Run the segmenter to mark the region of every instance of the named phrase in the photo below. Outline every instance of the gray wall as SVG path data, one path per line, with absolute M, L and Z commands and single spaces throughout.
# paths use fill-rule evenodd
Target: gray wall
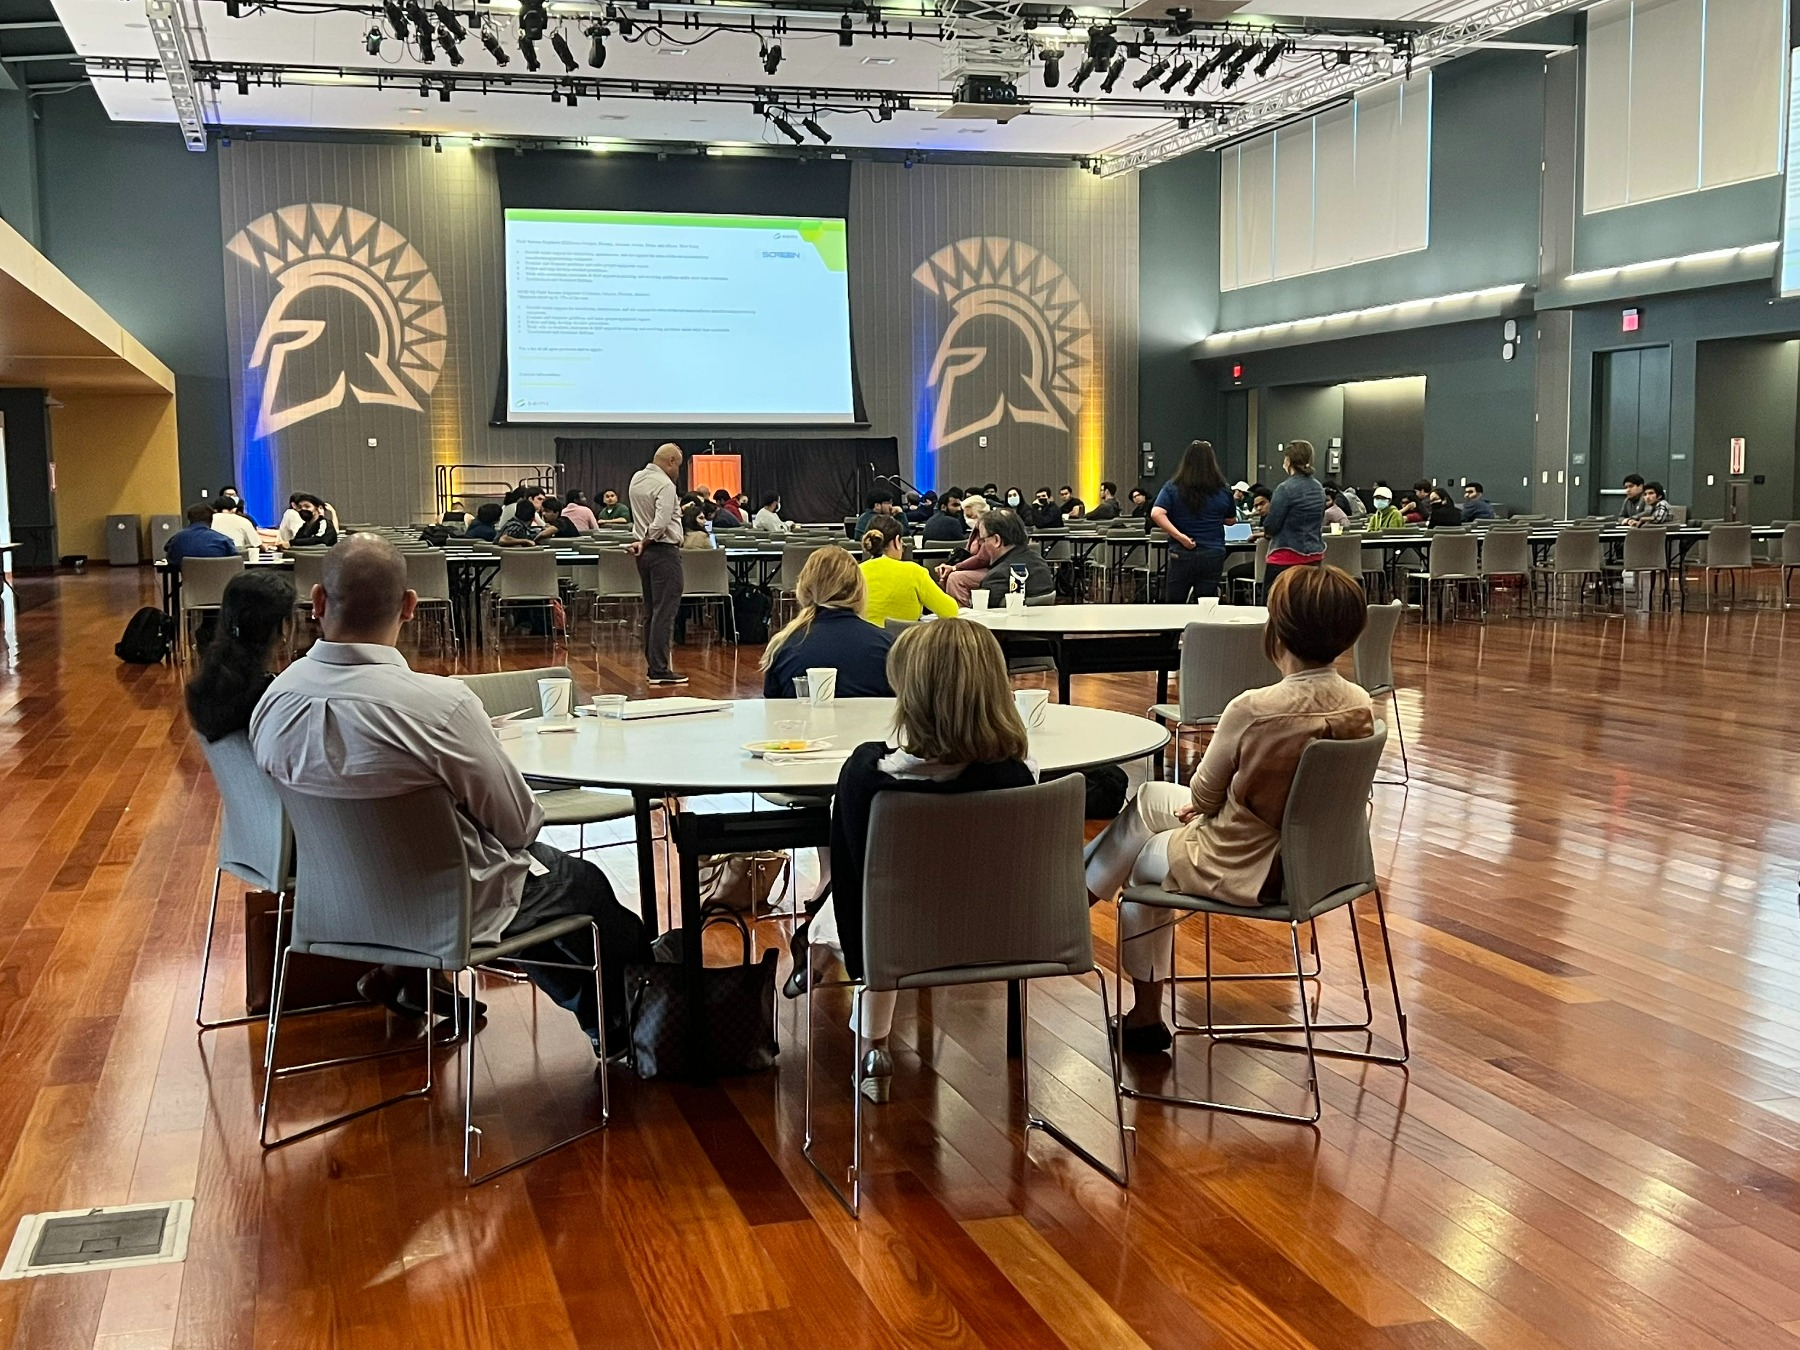
M 1305 439 L 1313 444 L 1318 454 L 1320 476 L 1324 476 L 1325 453 L 1331 439 L 1344 437 L 1345 403 L 1343 385 L 1320 386 L 1289 386 L 1267 389 L 1261 403 L 1259 460 L 1255 479 L 1272 484 L 1279 481 L 1282 474 L 1279 465 L 1282 446 L 1295 439 Z
M 1750 486 L 1750 519 L 1757 523 L 1794 518 L 1796 399 L 1800 394 L 1800 341 L 1790 340 L 1733 340 L 1699 343 L 1696 352 L 1696 391 L 1694 425 L 1694 487 L 1691 503 L 1693 513 L 1710 519 L 1724 516 L 1730 439 L 1741 436 L 1746 440 L 1746 475 L 1764 477 L 1765 483 Z M 1705 485 L 1708 474 L 1716 479 L 1712 486 Z
M 1139 288 L 1139 351 L 1138 438 L 1152 444 L 1165 475 L 1178 461 L 1180 451 L 1192 439 L 1222 440 L 1218 392 L 1189 359 L 1188 350 L 1197 339 L 1218 328 L 1218 157 L 1211 153 L 1197 153 L 1148 169 L 1139 178 L 1139 240 L 1143 272 Z M 1135 470 L 1118 480 L 1122 485 L 1136 478 Z
M 1405 378 L 1342 385 L 1345 464 L 1353 482 L 1366 485 L 1385 480 L 1396 492 L 1425 475 L 1425 436 L 1427 403 L 1430 397 L 1429 379 Z M 1486 481 L 1480 470 L 1464 465 L 1458 477 L 1472 477 L 1497 494 L 1494 500 L 1518 502 L 1521 498 L 1504 494 L 1500 483 Z
M 0 71 L 0 217 L 35 246 L 39 241 L 36 135 L 32 103 L 28 96 L 18 89 L 5 87 L 8 77 Z

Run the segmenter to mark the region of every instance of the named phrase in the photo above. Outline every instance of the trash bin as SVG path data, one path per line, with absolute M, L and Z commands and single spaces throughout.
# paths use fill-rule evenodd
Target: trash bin
M 107 558 L 111 566 L 137 566 L 143 561 L 140 517 L 136 515 L 111 515 L 106 517 Z
M 184 517 L 173 514 L 159 514 L 150 516 L 150 553 L 152 560 L 163 558 L 168 539 L 184 527 Z

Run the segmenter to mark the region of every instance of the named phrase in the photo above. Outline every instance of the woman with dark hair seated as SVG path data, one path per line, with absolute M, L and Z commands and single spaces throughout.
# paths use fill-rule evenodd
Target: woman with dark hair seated
M 283 645 L 295 610 L 295 590 L 285 575 L 272 569 L 251 569 L 231 578 L 224 590 L 212 638 L 202 653 L 200 666 L 185 688 L 185 703 L 192 726 L 207 742 L 215 742 L 234 733 L 247 730 L 253 710 L 275 676 L 272 667 L 276 650 Z
M 1286 569 L 1270 587 L 1263 649 L 1284 676 L 1277 684 L 1241 693 L 1227 705 L 1188 789 L 1162 782 L 1145 783 L 1122 814 L 1087 846 L 1087 884 L 1091 901 L 1111 900 L 1127 885 L 1151 885 L 1248 907 L 1271 902 L 1280 894 L 1280 827 L 1295 773 L 1306 746 L 1315 739 L 1356 739 L 1373 734 L 1370 695 L 1335 672 L 1334 663 L 1360 636 L 1368 615 L 1361 583 L 1335 567 L 1321 565 Z M 1175 924 L 1186 916 L 1182 911 L 1126 903 L 1119 914 L 1119 958 L 1136 991 L 1136 1004 L 1125 1017 L 1125 1049 L 1147 1053 L 1168 1050 L 1173 1038 L 1159 1016 L 1164 984 L 1172 977 Z

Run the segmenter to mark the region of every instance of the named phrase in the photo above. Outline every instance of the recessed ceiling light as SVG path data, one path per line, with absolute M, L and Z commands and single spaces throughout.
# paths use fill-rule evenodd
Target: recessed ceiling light
M 415 116 L 423 115 L 424 109 L 418 107 L 404 106 L 399 110 L 408 115 Z
M 960 134 L 971 135 L 985 134 L 985 128 L 962 128 L 958 130 Z
M 619 121 L 623 121 L 628 120 L 627 115 L 621 114 L 614 114 L 602 113 L 596 115 L 592 120 Z
M 867 56 L 862 59 L 862 64 L 877 66 L 891 66 L 895 64 L 895 58 L 888 56 Z
M 688 53 L 686 48 L 667 46 L 663 46 L 658 49 L 660 55 L 665 56 L 684 56 Z

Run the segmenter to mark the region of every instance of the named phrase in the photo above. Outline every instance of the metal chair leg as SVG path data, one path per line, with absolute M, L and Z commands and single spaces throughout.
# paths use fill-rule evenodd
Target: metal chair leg
M 1032 1111 L 1030 1095 L 1030 1070 L 1028 993 L 1030 980 L 1019 980 L 1020 1063 L 1021 1088 L 1027 1134 L 1034 1129 L 1044 1132 L 1092 1167 L 1122 1187 L 1128 1186 L 1130 1157 L 1126 1139 L 1117 1058 L 1112 1057 L 1115 1113 L 1121 1164 L 1117 1169 L 1105 1164 L 1058 1126 Z M 1106 1024 L 1108 1012 L 1102 973 L 1099 978 L 1103 1008 L 1103 1028 Z
M 195 1021 L 198 1032 L 267 1021 L 267 1014 L 251 1014 L 209 1021 L 203 1017 L 203 1006 L 215 933 L 219 898 L 223 872 L 216 868 L 195 1006 Z M 347 1009 L 368 1007 L 366 1003 L 358 999 L 289 1010 L 289 1016 Z M 286 894 L 278 894 L 275 950 L 278 954 L 282 950 L 286 903 Z
M 1389 686 L 1389 692 L 1393 714 L 1393 720 L 1403 764 L 1402 776 L 1398 779 L 1386 779 L 1377 777 L 1374 782 L 1381 785 L 1410 785 L 1410 767 L 1405 744 L 1403 727 L 1398 707 L 1397 688 Z
M 861 1106 L 862 1036 L 859 1029 L 855 1034 L 855 1058 L 853 1070 L 853 1110 L 854 1134 L 851 1165 L 848 1176 L 850 1190 L 848 1196 L 814 1154 L 814 1067 L 813 1044 L 814 1018 L 813 996 L 816 987 L 846 987 L 855 991 L 852 997 L 860 1001 L 861 981 L 829 981 L 821 986 L 815 981 L 811 962 L 808 958 L 805 976 L 805 995 L 803 1156 L 838 1201 L 853 1218 L 860 1218 L 860 1204 L 862 1113 Z M 861 1027 L 862 1017 L 855 1020 Z

